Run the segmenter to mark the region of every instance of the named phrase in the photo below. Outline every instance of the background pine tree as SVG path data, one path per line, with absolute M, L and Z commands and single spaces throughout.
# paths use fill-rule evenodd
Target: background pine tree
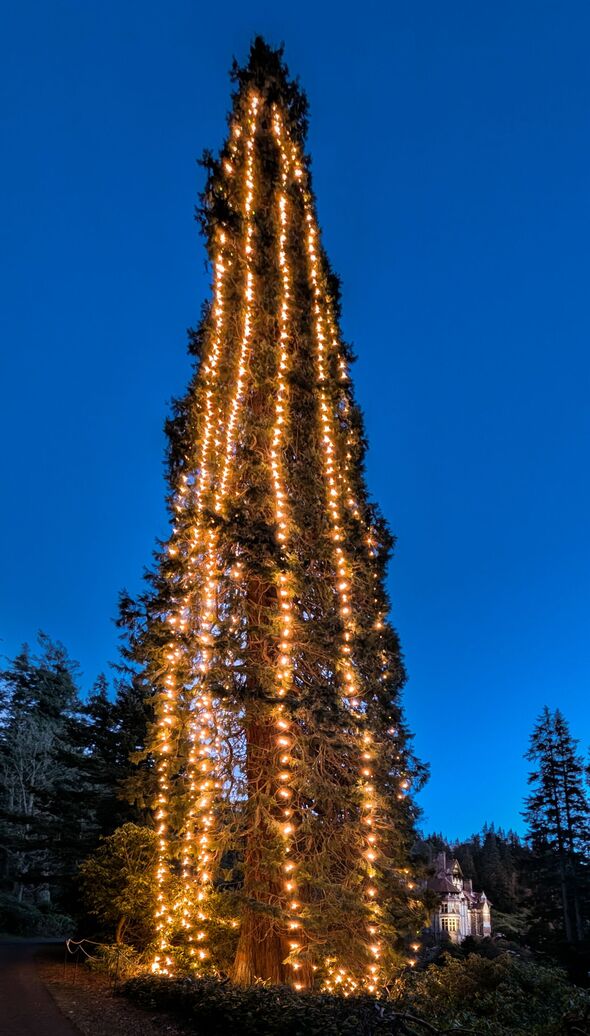
M 127 820 L 145 819 L 145 814 L 129 805 L 123 790 L 134 768 L 129 757 L 145 741 L 146 713 L 132 683 L 119 681 L 114 694 L 102 676 L 86 700 L 81 696 L 77 665 L 70 660 L 64 647 L 41 633 L 37 654 L 25 646 L 0 674 L 0 862 L 0 929 L 22 934 L 52 934 L 68 922 L 58 913 L 78 911 L 77 876 L 80 863 L 96 846 L 99 839 Z
M 69 723 L 81 708 L 76 679 L 76 667 L 68 658 L 64 648 L 40 635 L 40 655 L 32 655 L 26 646 L 1 674 L 5 703 L 0 731 L 2 862 L 3 887 L 21 903 L 29 891 L 38 903 L 50 903 L 53 890 L 68 866 L 62 852 L 72 827 L 79 831 L 83 821 L 79 809 L 69 814 L 58 800 L 58 789 L 70 774 L 71 764 L 63 765 L 59 755 L 69 752 Z
M 158 554 L 143 597 L 123 603 L 122 620 L 128 627 L 128 651 L 154 707 L 140 786 L 154 785 L 159 846 L 158 952 L 154 968 L 167 972 L 182 949 L 198 962 L 229 968 L 235 981 L 247 984 L 259 978 L 308 986 L 312 980 L 351 988 L 383 982 L 422 923 L 421 904 L 408 866 L 417 809 L 408 791 L 421 783 L 425 772 L 413 756 L 399 698 L 405 676 L 397 636 L 389 624 L 385 576 L 393 542 L 364 482 L 365 438 L 348 371 L 353 356 L 338 331 L 339 285 L 321 245 L 305 145 L 307 102 L 276 52 L 256 39 L 246 66 L 233 68 L 234 92 L 228 139 L 219 157 L 204 156 L 208 175 L 199 215 L 213 272 L 212 299 L 189 343 L 196 367 L 187 394 L 175 403 L 168 426 L 171 535 Z
M 584 761 L 578 752 L 578 743 L 571 735 L 567 722 L 559 710 L 553 712 L 545 707 L 532 733 L 527 759 L 535 765 L 528 778 L 533 790 L 525 801 L 524 817 L 528 827 L 527 839 L 535 855 L 532 879 L 535 896 L 535 910 L 539 937 L 555 947 L 561 939 L 567 944 L 580 944 L 588 940 L 590 920 L 590 804 L 585 783 Z

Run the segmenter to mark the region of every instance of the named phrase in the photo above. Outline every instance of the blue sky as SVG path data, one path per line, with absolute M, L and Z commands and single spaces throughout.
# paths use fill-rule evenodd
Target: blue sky
M 165 533 L 162 426 L 169 399 L 187 383 L 186 328 L 196 322 L 207 287 L 204 253 L 191 213 L 203 175 L 194 162 L 203 148 L 221 145 L 229 99 L 228 69 L 234 54 L 243 59 L 255 32 L 286 43 L 286 59 L 308 92 L 311 108 L 310 147 L 325 243 L 344 288 L 343 326 L 359 357 L 354 376 L 370 439 L 368 481 L 399 540 L 389 584 L 409 672 L 405 704 L 419 754 L 431 764 L 432 778 L 421 798 L 427 828 L 463 836 L 490 820 L 517 827 L 527 773 L 522 754 L 535 717 L 545 703 L 561 707 L 584 746 L 588 739 L 590 549 L 588 296 L 590 140 L 589 6 L 583 2 L 437 2 L 244 4 L 137 0 L 23 2 L 3 5 L 1 52 L 3 161 L 0 165 L 2 259 L 1 484 L 3 489 L 0 648 L 9 655 L 39 628 L 62 640 L 81 663 L 86 687 L 116 654 L 115 609 L 119 588 L 137 589 L 156 536 Z

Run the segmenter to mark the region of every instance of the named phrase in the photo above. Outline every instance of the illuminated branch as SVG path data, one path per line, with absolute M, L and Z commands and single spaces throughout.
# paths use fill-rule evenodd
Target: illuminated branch
M 202 362 L 176 415 L 170 447 L 171 534 L 145 597 L 145 621 L 135 654 L 154 693 L 156 717 L 145 752 L 153 759 L 157 786 L 154 815 L 158 836 L 156 921 L 158 936 L 151 967 L 165 976 L 183 967 L 230 974 L 235 982 L 290 982 L 294 987 L 377 993 L 407 958 L 422 917 L 408 860 L 416 815 L 407 789 L 421 771 L 408 746 L 399 697 L 404 675 L 397 639 L 387 620 L 385 566 L 390 540 L 364 485 L 362 424 L 353 399 L 345 345 L 341 340 L 330 272 L 322 248 L 304 145 L 305 101 L 276 53 L 257 40 L 247 66 L 234 72 L 237 85 L 228 139 L 218 162 L 211 159 L 202 215 L 212 269 L 212 302 L 198 334 Z

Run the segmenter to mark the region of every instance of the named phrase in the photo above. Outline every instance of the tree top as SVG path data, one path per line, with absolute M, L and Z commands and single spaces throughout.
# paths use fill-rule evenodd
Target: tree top
M 276 48 L 271 47 L 262 36 L 258 35 L 253 39 L 247 61 L 243 66 L 234 58 L 230 75 L 233 82 L 239 87 L 233 97 L 236 102 L 252 87 L 269 103 L 275 103 L 281 106 L 289 118 L 292 132 L 295 132 L 301 143 L 306 139 L 308 125 L 307 120 L 308 100 L 297 78 L 292 78 L 283 57 L 285 45 L 281 44 Z

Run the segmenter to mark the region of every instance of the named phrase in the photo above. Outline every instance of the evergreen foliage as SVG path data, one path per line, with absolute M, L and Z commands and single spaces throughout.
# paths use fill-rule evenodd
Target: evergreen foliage
M 155 893 L 155 865 L 157 853 L 157 836 L 149 827 L 127 823 L 117 828 L 110 836 L 102 838 L 97 850 L 82 863 L 80 872 L 83 895 L 89 911 L 100 920 L 102 936 L 118 944 L 124 943 L 142 949 L 154 938 L 153 904 Z
M 522 961 L 506 952 L 492 959 L 474 953 L 461 960 L 445 954 L 439 963 L 407 977 L 402 994 L 403 1000 L 408 1009 L 445 1031 L 464 1028 L 473 1033 L 491 1036 L 514 1036 L 518 1034 L 536 1036 L 556 1036 L 569 1033 L 585 1033 L 590 1014 L 590 1000 L 587 993 L 570 985 L 564 973 L 557 968 Z
M 307 101 L 277 52 L 256 39 L 245 67 L 233 66 L 234 95 L 227 142 L 218 158 L 206 153 L 207 182 L 198 214 L 213 272 L 212 300 L 188 346 L 197 363 L 186 396 L 176 401 L 167 428 L 171 535 L 157 554 L 145 593 L 136 602 L 124 597 L 121 615 L 128 632 L 127 653 L 155 709 L 137 792 L 155 801 L 160 842 L 158 911 L 161 948 L 154 967 L 167 973 L 181 943 L 205 966 L 230 970 L 236 982 L 293 980 L 296 985 L 345 982 L 350 989 L 384 980 L 422 924 L 422 909 L 408 865 L 417 808 L 407 790 L 419 788 L 425 772 L 414 756 L 399 697 L 405 676 L 397 635 L 389 624 L 385 575 L 394 542 L 364 483 L 364 428 L 347 373 L 353 354 L 339 334 L 339 286 L 320 242 L 305 142 Z
M 534 766 L 529 776 L 531 791 L 525 802 L 524 818 L 528 826 L 527 839 L 532 851 L 531 883 L 534 888 L 538 939 L 554 946 L 561 941 L 570 945 L 590 942 L 590 803 L 585 782 L 585 764 L 578 750 L 578 743 L 571 735 L 567 722 L 559 710 L 552 712 L 545 707 L 532 733 L 527 758 Z
M 474 890 L 484 891 L 492 905 L 492 919 L 494 933 L 513 939 L 530 942 L 530 934 L 533 921 L 533 897 L 530 880 L 532 854 L 528 845 L 514 831 L 508 831 L 486 824 L 481 832 L 459 842 L 451 843 L 441 834 L 431 835 L 417 846 L 417 852 L 429 868 L 433 864 L 437 852 L 442 850 L 457 858 L 465 877 L 472 878 Z
M 3 888 L 20 902 L 28 890 L 32 890 L 37 903 L 50 903 L 52 888 L 71 873 L 71 849 L 78 838 L 85 844 L 88 823 L 85 809 L 72 801 L 65 811 L 61 792 L 75 784 L 80 775 L 70 729 L 80 716 L 81 706 L 76 679 L 76 666 L 69 661 L 64 648 L 40 635 L 40 655 L 32 655 L 26 646 L 1 674 L 4 700 L 0 737 L 2 880 Z
M 528 781 L 531 791 L 525 800 L 524 816 L 527 826 L 526 838 L 486 825 L 482 833 L 458 843 L 449 844 L 442 835 L 431 835 L 417 847 L 417 852 L 427 865 L 432 865 L 437 852 L 444 849 L 456 856 L 465 875 L 472 878 L 474 888 L 485 891 L 491 903 L 494 934 L 515 940 L 547 958 L 562 961 L 575 981 L 587 985 L 590 960 L 590 804 L 587 788 L 587 768 L 562 712 L 545 707 L 535 725 L 526 757 L 533 765 Z
M 86 701 L 80 694 L 77 666 L 68 657 L 64 647 L 40 633 L 38 654 L 25 646 L 0 674 L 2 705 L 0 716 L 0 892 L 2 896 L 2 928 L 20 934 L 49 934 L 73 923 L 60 921 L 56 911 L 78 909 L 75 880 L 80 862 L 94 849 L 100 836 L 109 833 L 119 824 L 134 814 L 122 796 L 122 787 L 132 768 L 128 753 L 145 737 L 145 720 L 127 685 L 120 682 L 117 695 L 109 697 L 106 680 L 102 676 Z
M 569 1036 L 586 1033 L 590 1010 L 588 994 L 569 985 L 561 970 L 523 962 L 503 953 L 491 961 L 473 954 L 461 961 L 445 956 L 440 963 L 419 971 L 405 972 L 386 1001 L 357 996 L 346 999 L 330 995 L 298 994 L 286 987 L 256 986 L 246 990 L 211 979 L 167 979 L 141 976 L 126 983 L 124 993 L 145 1008 L 165 1010 L 180 1019 L 190 1032 L 219 1036 L 238 1031 L 243 1036 L 411 1036 L 440 1036 L 444 1033 L 476 1033 L 485 1036 Z
M 415 847 L 416 793 L 426 772 L 414 755 L 400 700 L 405 676 L 398 637 L 389 623 L 385 577 L 394 542 L 364 483 L 364 426 L 348 374 L 354 356 L 339 331 L 340 288 L 320 241 L 305 141 L 308 102 L 277 52 L 256 39 L 245 67 L 234 64 L 229 136 L 219 156 L 204 155 L 207 180 L 198 215 L 213 273 L 212 297 L 189 341 L 194 375 L 167 423 L 170 538 L 159 547 L 143 595 L 120 598 L 123 662 L 113 690 L 101 675 L 87 700 L 81 697 L 77 669 L 62 646 L 41 635 L 36 655 L 25 646 L 0 674 L 0 927 L 19 934 L 60 935 L 74 923 L 67 913 L 79 873 L 85 901 L 107 937 L 142 949 L 156 938 L 154 970 L 168 974 L 178 965 L 200 968 L 201 978 L 180 981 L 143 978 L 128 989 L 141 1002 L 185 1010 L 215 1031 L 377 1033 L 462 1024 L 498 1036 L 513 1032 L 549 1034 L 580 1031 L 589 1010 L 559 972 L 499 953 L 498 942 L 469 940 L 436 965 L 399 972 L 425 917 L 415 871 L 448 843 L 438 834 Z M 494 931 L 571 962 L 573 953 L 587 979 L 590 930 L 590 811 L 584 763 L 562 713 L 545 708 L 534 729 L 527 757 L 533 765 L 525 807 L 527 839 L 490 827 L 451 848 L 467 877 L 492 900 Z M 356 994 L 395 989 L 395 1003 Z M 221 984 L 210 972 L 233 978 Z

